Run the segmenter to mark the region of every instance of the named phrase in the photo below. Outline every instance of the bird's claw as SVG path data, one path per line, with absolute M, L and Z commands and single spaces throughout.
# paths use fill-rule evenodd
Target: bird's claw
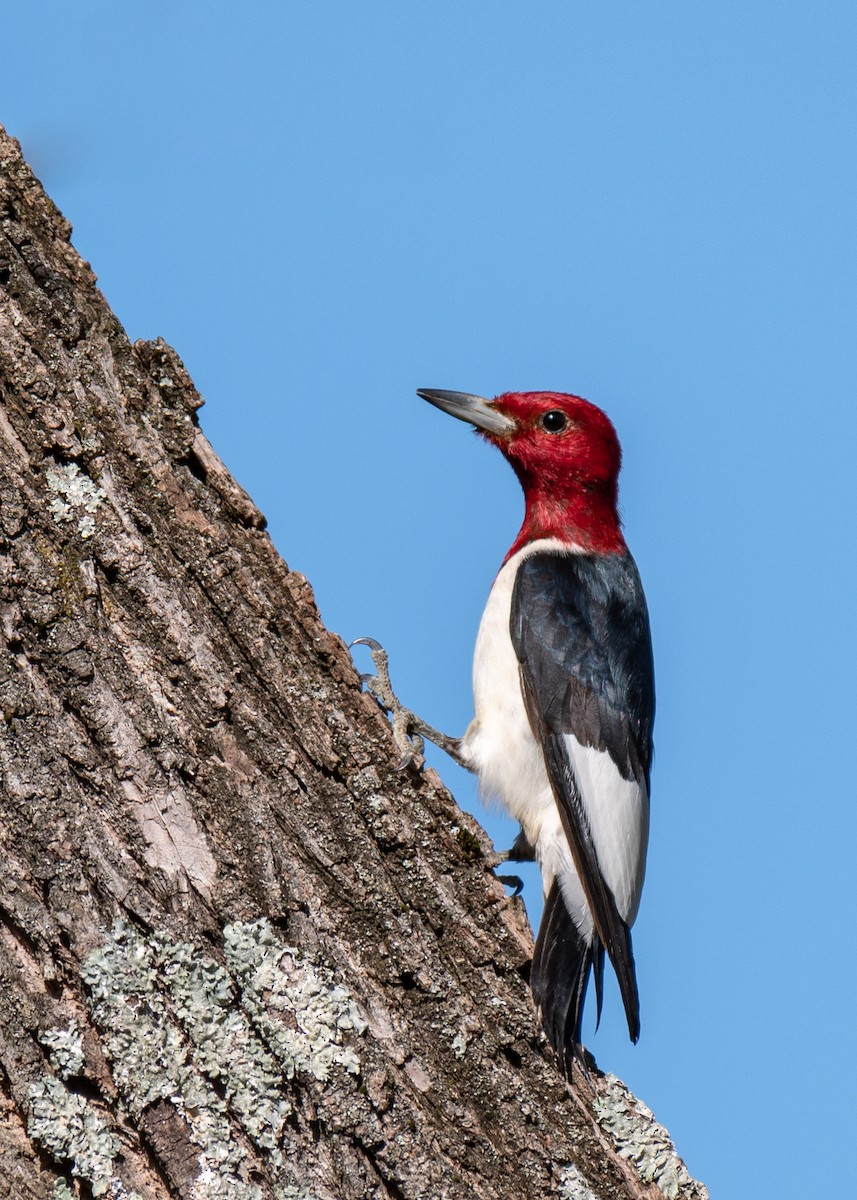
M 400 772 L 412 765 L 420 772 L 425 763 L 423 738 L 414 730 L 419 718 L 401 704 L 393 689 L 389 673 L 388 654 L 380 643 L 369 637 L 359 637 L 349 644 L 349 649 L 356 645 L 366 645 L 369 649 L 377 674 L 361 674 L 360 678 L 368 693 L 391 719 L 394 742 L 403 755 L 394 769 Z
M 524 881 L 517 875 L 497 874 L 497 868 L 508 862 L 536 862 L 535 850 L 524 832 L 522 827 L 509 850 L 494 852 L 491 868 L 497 880 L 506 886 L 512 888 L 512 895 L 517 896 L 523 891 Z
M 496 880 L 505 886 L 512 889 L 512 898 L 520 895 L 524 887 L 524 881 L 517 875 L 496 874 L 496 868 L 492 868 Z

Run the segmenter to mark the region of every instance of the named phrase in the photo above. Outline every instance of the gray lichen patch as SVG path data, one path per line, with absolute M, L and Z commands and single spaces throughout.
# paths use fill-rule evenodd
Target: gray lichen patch
M 282 1072 L 277 1061 L 253 1029 L 249 1015 L 229 974 L 212 960 L 201 957 L 192 945 L 158 939 L 157 964 L 170 991 L 173 1009 L 193 1047 L 193 1061 L 198 1070 L 209 1079 L 221 1080 L 232 1112 L 237 1116 L 242 1127 L 256 1145 L 267 1150 L 278 1151 L 283 1128 L 292 1108 L 290 1100 L 281 1091 Z
M 106 1122 L 87 1100 L 69 1091 L 62 1082 L 52 1077 L 45 1077 L 33 1082 L 28 1091 L 29 1115 L 27 1129 L 29 1136 L 43 1148 L 57 1164 L 68 1166 L 70 1173 L 88 1184 L 94 1197 L 110 1196 L 120 1200 L 140 1200 L 136 1193 L 130 1193 L 116 1176 L 114 1166 L 120 1147 L 118 1138 L 111 1132 Z M 54 1198 L 73 1195 L 64 1181 L 58 1181 L 54 1189 Z
M 136 1191 L 128 1191 L 120 1181 L 113 1179 L 106 1194 L 111 1200 L 143 1200 Z M 51 1193 L 50 1200 L 77 1200 L 77 1193 L 71 1189 L 65 1179 L 60 1178 L 55 1183 Z
M 138 1119 L 148 1107 L 161 1099 L 174 1105 L 186 1124 L 190 1138 L 200 1149 L 200 1196 L 239 1195 L 243 1184 L 239 1173 L 248 1153 L 231 1120 L 228 1098 L 237 1099 L 237 1108 L 244 1109 L 242 1089 L 248 1066 L 248 1053 L 241 1053 L 241 1033 L 236 1033 L 230 1019 L 235 998 L 224 991 L 215 964 L 199 956 L 200 964 L 193 964 L 194 949 L 161 936 L 145 938 L 134 926 L 118 920 L 113 928 L 111 941 L 90 955 L 81 972 L 90 992 L 93 1017 L 101 1029 L 116 1084 L 132 1116 Z M 256 1090 L 261 1094 L 276 1091 L 271 1072 L 262 1068 Z M 269 1129 L 270 1141 L 277 1141 L 284 1117 Z M 211 1079 L 223 1081 L 228 1099 L 218 1095 Z M 235 1049 L 235 1062 L 230 1060 L 226 1045 Z
M 326 1080 L 335 1065 L 355 1074 L 359 1071 L 359 1059 L 352 1047 L 344 1043 L 344 1035 L 350 1033 L 362 1034 L 368 1025 L 345 987 L 335 983 L 331 973 L 279 939 L 268 921 L 261 919 L 251 923 L 235 923 L 224 930 L 224 947 L 227 964 L 242 990 L 243 1002 L 289 1077 L 300 1071 L 309 1074 L 321 1081 Z
M 84 1061 L 83 1040 L 81 1030 L 73 1020 L 66 1029 L 47 1029 L 39 1035 L 39 1040 L 48 1050 L 51 1064 L 61 1079 L 65 1080 L 74 1075 L 78 1075 L 83 1071 Z
M 191 1142 L 199 1148 L 199 1172 L 192 1194 L 206 1200 L 256 1200 L 262 1192 L 243 1181 L 255 1146 L 278 1181 L 274 1194 L 286 1196 L 282 1188 L 296 1184 L 289 1176 L 286 1123 L 292 1111 L 288 1080 L 300 1072 L 323 1081 L 335 1067 L 350 1073 L 360 1069 L 356 1052 L 343 1041 L 346 1033 L 361 1033 L 366 1026 L 346 989 L 335 983 L 331 974 L 279 939 L 267 920 L 229 925 L 224 932 L 225 967 L 190 943 L 175 940 L 162 931 L 146 936 L 126 921 L 116 921 L 107 942 L 89 956 L 82 968 L 93 1016 L 101 1031 L 117 1088 L 135 1120 L 159 1100 L 171 1104 L 183 1119 Z
M 106 496 L 106 492 L 84 473 L 75 462 L 47 469 L 46 476 L 48 487 L 55 495 L 47 506 L 57 523 L 70 523 L 76 519 L 78 532 L 83 539 L 91 537 L 95 531 L 95 512 Z
M 655 1121 L 652 1112 L 628 1090 L 617 1077 L 608 1074 L 604 1078 L 604 1088 L 594 1099 L 593 1108 L 600 1125 L 611 1138 L 619 1155 L 633 1163 L 643 1181 L 655 1183 L 668 1200 L 697 1197 L 701 1200 L 708 1200 L 709 1193 L 705 1186 L 692 1178 L 678 1155 L 667 1131 Z
M 576 1165 L 571 1162 L 564 1166 L 560 1179 L 558 1194 L 561 1200 L 599 1200 L 598 1196 L 591 1190 L 585 1177 Z

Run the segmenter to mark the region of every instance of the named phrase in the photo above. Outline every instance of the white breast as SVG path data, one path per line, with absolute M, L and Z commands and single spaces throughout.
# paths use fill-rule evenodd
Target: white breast
M 518 663 L 510 633 L 511 601 L 517 570 L 523 557 L 539 550 L 568 550 L 567 546 L 551 538 L 529 544 L 503 566 L 491 590 L 477 636 L 473 665 L 474 717 L 462 741 L 463 754 L 478 774 L 480 793 L 485 803 L 498 800 L 521 827 L 537 854 L 546 894 L 555 876 L 573 867 L 545 767 L 542 750 L 532 733 L 523 700 Z

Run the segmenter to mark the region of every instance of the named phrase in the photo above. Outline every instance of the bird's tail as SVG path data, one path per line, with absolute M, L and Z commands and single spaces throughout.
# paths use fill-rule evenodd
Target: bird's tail
M 570 1081 L 574 1058 L 581 1055 L 581 1028 L 583 1009 L 590 970 L 596 957 L 596 944 L 587 942 L 579 933 L 568 911 L 556 879 L 548 895 L 535 947 L 530 979 L 533 996 L 540 1013 L 544 1029 L 560 1060 L 564 1074 Z M 596 938 L 600 957 L 599 962 L 603 965 L 603 952 Z M 600 1016 L 600 986 L 598 1011 Z

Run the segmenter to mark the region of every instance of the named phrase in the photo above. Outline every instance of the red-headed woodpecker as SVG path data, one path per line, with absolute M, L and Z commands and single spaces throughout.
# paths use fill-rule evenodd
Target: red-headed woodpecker
M 640 902 L 649 829 L 649 787 L 655 702 L 652 652 L 647 608 L 637 568 L 625 544 L 616 507 L 621 450 L 612 422 L 599 408 L 577 396 L 551 392 L 507 393 L 490 400 L 457 391 L 419 390 L 419 395 L 440 409 L 471 424 L 509 460 L 524 490 L 525 520 L 492 586 L 477 637 L 473 668 L 475 715 L 461 742 L 443 736 L 400 707 L 389 685 L 384 651 L 368 638 L 380 675 L 369 688 L 393 716 L 397 735 L 412 730 L 429 737 L 477 774 L 484 799 L 498 799 L 522 828 L 508 859 L 535 858 L 540 867 L 546 900 L 532 963 L 531 986 L 546 1032 L 569 1079 L 580 1048 L 582 1012 L 590 971 L 594 970 L 598 1012 L 600 1018 L 605 950 L 616 972 L 632 1040 L 639 1036 L 639 1004 L 630 931 Z
M 637 913 L 644 875 L 649 823 L 649 789 L 655 697 L 649 618 L 639 575 L 622 534 L 617 504 L 621 449 L 612 423 L 600 409 L 577 396 L 547 392 L 503 394 L 492 401 L 457 392 L 422 390 L 417 394 L 444 411 L 470 423 L 509 460 L 523 488 L 526 507 L 523 524 L 492 587 L 478 633 L 473 670 L 475 716 L 461 743 L 461 756 L 476 771 L 484 798 L 497 798 L 518 822 L 541 870 L 546 901 L 534 954 L 530 984 L 547 1032 L 569 1075 L 579 1046 L 583 1005 L 590 969 L 594 968 L 600 1016 L 604 950 L 616 971 L 632 1040 L 639 1037 L 639 1004 L 630 930 Z

